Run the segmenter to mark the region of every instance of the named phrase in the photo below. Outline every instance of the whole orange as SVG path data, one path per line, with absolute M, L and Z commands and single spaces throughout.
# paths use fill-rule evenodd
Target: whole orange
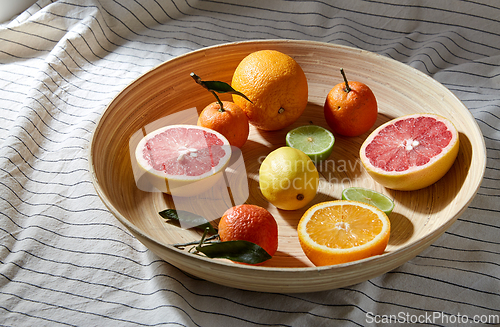
M 203 109 L 198 118 L 197 126 L 200 126 L 212 129 L 220 133 L 226 137 L 231 145 L 240 148 L 244 145 L 248 138 L 249 132 L 249 123 L 246 115 L 239 106 L 232 102 L 222 101 L 222 110 L 219 102 L 213 102 Z
M 292 57 L 275 50 L 262 50 L 251 53 L 240 62 L 233 75 L 231 86 L 244 94 L 252 101 L 250 102 L 238 95 L 233 94 L 233 101 L 241 107 L 248 117 L 250 123 L 257 128 L 264 130 L 278 130 L 290 125 L 298 119 L 306 108 L 308 101 L 308 86 L 307 79 L 301 67 Z
M 276 221 L 270 212 L 264 208 L 256 205 L 244 204 L 232 207 L 225 212 L 219 222 L 218 228 L 221 241 L 242 240 L 251 242 L 256 244 L 263 248 L 268 254 L 272 256 L 276 253 L 278 246 L 278 227 Z
M 345 82 L 335 85 L 330 91 L 327 96 L 324 107 L 324 116 L 330 128 L 336 133 L 346 136 L 358 136 L 368 131 L 374 124 L 377 118 L 378 110 L 377 102 L 374 94 L 370 88 L 365 84 L 360 82 L 352 81 L 347 82 L 343 72 Z

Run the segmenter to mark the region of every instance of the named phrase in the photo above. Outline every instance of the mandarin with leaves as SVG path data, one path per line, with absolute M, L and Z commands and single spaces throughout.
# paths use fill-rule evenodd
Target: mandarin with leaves
M 208 105 L 203 109 L 198 118 L 197 125 L 214 130 L 225 136 L 231 145 L 240 148 L 246 143 L 249 133 L 249 122 L 245 113 L 238 105 L 233 102 L 225 101 L 221 101 L 216 93 L 234 93 L 244 97 L 244 95 L 233 89 L 226 83 L 218 81 L 202 81 L 200 77 L 191 72 L 191 76 L 199 84 L 215 95 L 216 101 Z
M 278 226 L 276 221 L 272 214 L 266 209 L 257 205 L 247 204 L 241 204 L 228 209 L 223 215 L 219 222 L 218 227 L 219 234 L 221 241 L 241 240 L 251 242 L 256 244 L 263 248 L 268 254 L 272 256 L 276 253 L 278 246 Z
M 200 126 L 209 128 L 217 131 L 226 137 L 231 145 L 240 148 L 246 143 L 249 133 L 249 123 L 246 115 L 239 106 L 232 102 L 226 101 L 222 101 L 222 106 L 217 102 L 213 102 L 203 109 L 198 118 L 197 125 Z

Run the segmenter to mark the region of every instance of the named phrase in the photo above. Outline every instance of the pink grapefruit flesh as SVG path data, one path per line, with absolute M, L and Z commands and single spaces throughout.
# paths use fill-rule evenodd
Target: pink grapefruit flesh
M 163 192 L 179 196 L 189 196 L 198 194 L 205 191 L 216 183 L 229 161 L 231 154 L 231 148 L 226 138 L 219 133 L 210 129 L 193 125 L 170 125 L 154 131 L 146 135 L 138 144 L 136 150 L 136 158 L 137 162 L 147 176 L 152 185 L 157 189 Z
M 453 124 L 446 118 L 433 114 L 413 114 L 394 119 L 380 126 L 369 135 L 362 145 L 360 151 L 360 158 L 367 172 L 375 181 L 388 188 L 398 190 L 416 190 L 429 186 L 442 178 L 451 167 L 456 158 L 459 147 L 459 135 Z

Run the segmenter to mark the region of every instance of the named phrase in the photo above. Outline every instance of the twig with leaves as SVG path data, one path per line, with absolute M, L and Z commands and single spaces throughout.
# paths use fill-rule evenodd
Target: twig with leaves
M 187 251 L 194 254 L 198 254 L 202 253 L 209 258 L 222 258 L 249 264 L 258 264 L 272 258 L 263 248 L 256 244 L 251 242 L 242 240 L 226 241 L 221 241 L 217 232 L 204 217 L 185 211 L 178 211 L 174 209 L 167 209 L 159 212 L 160 216 L 168 220 L 173 220 L 179 222 L 183 221 L 190 226 L 200 229 L 204 231 L 200 240 L 191 242 L 174 244 L 172 246 L 176 248 L 183 249 L 189 246 L 193 246 Z M 208 233 L 216 233 L 208 237 Z

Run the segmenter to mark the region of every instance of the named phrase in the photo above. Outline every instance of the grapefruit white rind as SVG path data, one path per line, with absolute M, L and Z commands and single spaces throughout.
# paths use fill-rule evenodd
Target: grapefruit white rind
M 447 119 L 441 116 L 434 114 L 425 113 L 423 114 L 412 114 L 396 118 L 380 126 L 371 133 L 364 141 L 360 149 L 360 158 L 363 165 L 369 175 L 377 182 L 387 188 L 396 190 L 409 191 L 421 189 L 431 185 L 439 180 L 446 174 L 453 164 L 457 156 L 459 148 L 459 135 L 454 125 Z M 416 118 L 418 117 L 431 117 L 445 124 L 447 128 L 451 133 L 452 137 L 448 145 L 443 148 L 441 153 L 431 158 L 426 164 L 419 166 L 413 166 L 406 170 L 402 171 L 387 171 L 374 165 L 367 156 L 366 151 L 367 147 L 382 130 L 390 125 L 394 125 L 396 122 L 411 118 Z
M 176 196 L 188 197 L 197 195 L 206 191 L 213 187 L 223 176 L 223 172 L 228 165 L 231 157 L 231 147 L 227 139 L 221 134 L 211 129 L 194 125 L 188 125 L 181 124 L 177 125 L 171 125 L 160 128 L 149 133 L 141 139 L 136 148 L 135 155 L 136 160 L 141 172 L 141 178 L 145 178 L 153 187 L 159 191 Z M 191 129 L 201 130 L 215 135 L 223 143 L 221 147 L 225 152 L 217 164 L 209 170 L 202 174 L 193 176 L 168 174 L 164 171 L 155 169 L 144 156 L 143 151 L 147 142 L 156 136 L 170 129 L 176 128 Z M 176 140 L 183 148 L 190 149 L 190 144 L 181 144 L 182 140 Z M 189 155 L 189 152 L 177 154 L 180 156 L 185 155 Z

